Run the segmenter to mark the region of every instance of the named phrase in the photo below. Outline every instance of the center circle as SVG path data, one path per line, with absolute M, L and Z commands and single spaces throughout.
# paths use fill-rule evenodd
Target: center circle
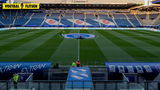
M 94 38 L 96 36 L 92 34 L 82 33 L 72 33 L 70 34 L 63 34 L 61 35 L 65 38 L 78 39 L 85 39 Z

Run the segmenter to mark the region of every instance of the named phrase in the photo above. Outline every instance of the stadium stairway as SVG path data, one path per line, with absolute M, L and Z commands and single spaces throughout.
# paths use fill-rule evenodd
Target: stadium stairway
M 66 89 L 64 90 L 83 90 L 81 89 L 86 90 L 92 90 L 93 89 L 93 85 L 90 69 L 87 67 L 71 67 L 69 71 L 67 80 L 66 85 Z

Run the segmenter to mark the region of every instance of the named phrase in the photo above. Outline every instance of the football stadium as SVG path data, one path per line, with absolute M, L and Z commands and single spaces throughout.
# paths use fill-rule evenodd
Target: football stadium
M 160 90 L 160 0 L 0 0 L 0 90 Z

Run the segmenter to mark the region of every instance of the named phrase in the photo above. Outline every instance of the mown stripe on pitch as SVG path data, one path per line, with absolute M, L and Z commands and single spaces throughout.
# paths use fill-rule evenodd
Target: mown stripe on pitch
M 120 36 L 123 35 L 127 37 L 120 37 L 123 39 L 131 43 L 144 50 L 152 54 L 153 55 L 157 56 L 155 57 L 148 57 L 146 60 L 146 61 L 150 59 L 150 60 L 157 61 L 157 59 L 160 59 L 159 53 L 160 53 L 159 47 L 156 47 L 147 43 L 142 40 L 140 40 L 133 38 L 129 36 L 126 35 L 128 34 L 122 34 L 117 32 L 124 32 L 122 31 L 118 31 L 113 33 L 117 33 L 119 37 Z
M 8 44 L 17 40 L 22 39 L 31 35 L 34 35 L 36 33 L 42 31 L 40 30 L 31 30 L 27 32 L 28 33 L 18 35 L 14 37 L 9 38 L 4 40 L 0 40 L 1 44 L 0 42 L 0 46 L 2 46 Z
M 118 46 L 116 45 L 118 44 L 115 44 L 109 39 L 102 35 L 99 31 L 98 29 L 95 34 L 94 32 L 95 36 L 96 34 L 95 40 L 97 44 L 105 56 L 107 59 L 108 57 L 108 61 L 120 62 L 124 61 L 128 61 L 132 62 L 135 61 L 133 57 L 132 59 L 132 56 L 131 56 Z
M 48 31 L 44 30 L 40 30 L 39 32 L 33 34 L 23 38 L 10 43 L 6 44 L 2 46 L 0 46 L 0 54 L 4 53 L 15 48 L 20 46 L 26 43 L 39 37 L 46 33 L 51 32 L 47 30 Z
M 17 37 L 17 35 L 20 35 L 25 34 L 29 32 L 29 30 L 20 30 L 22 31 L 18 31 L 10 34 L 4 35 L 0 37 L 0 40 L 5 40 L 9 38 Z M 32 32 L 34 31 L 33 29 Z M 9 32 L 8 31 L 8 33 L 9 33 Z
M 0 33 L 0 39 L 2 37 L 3 39 L 3 36 L 12 35 L 23 32 L 28 31 L 33 31 L 31 30 L 6 30 L 4 31 L 2 32 L 4 33 Z M 0 30 L 0 32 L 1 32 L 1 31 Z
M 20 58 L 22 58 L 26 55 L 33 51 L 33 50 L 41 45 L 47 40 L 51 38 L 52 36 L 57 35 L 55 34 L 59 32 L 56 30 L 52 30 L 52 31 L 45 34 L 35 39 L 24 44 L 9 51 L 1 55 L 0 56 L 0 60 L 11 61 L 16 61 L 20 60 L 22 61 L 24 60 Z
M 0 31 L 0 34 L 2 34 L 5 33 L 3 34 L 10 32 L 16 32 L 20 30 L 15 29 L 11 29 L 9 30 L 4 30 Z
M 25 60 L 32 61 L 45 61 L 49 60 L 50 56 L 51 58 L 52 53 L 54 53 L 58 46 L 59 46 L 63 39 L 60 34 L 62 33 L 60 32 L 58 33 L 57 34 L 53 36 L 41 45 L 35 49 L 30 53 L 22 58 L 22 60 L 23 60 L 27 61 Z
M 82 64 L 89 65 L 104 65 L 105 62 L 109 60 L 106 58 L 105 57 L 101 51 L 101 50 L 96 43 L 94 39 L 94 38 L 90 39 L 81 39 L 80 42 L 80 60 Z M 81 33 L 88 33 L 88 31 L 86 30 L 81 30 Z
M 77 43 L 77 39 L 74 39 L 64 38 L 60 45 L 59 45 L 55 51 L 49 59 L 49 61 L 52 61 L 54 63 L 58 63 L 62 65 L 71 65 L 72 62 L 77 60 L 78 55 L 77 52 L 77 47 L 78 47 Z M 77 33 L 78 30 L 71 30 L 69 33 Z M 62 34 L 68 34 L 65 32 Z M 67 30 L 63 30 L 65 31 Z
M 149 35 L 149 33 L 145 33 L 141 31 L 135 31 L 135 30 L 134 31 L 124 31 L 124 32 L 129 32 L 130 33 L 136 34 L 137 36 L 135 36 L 136 37 L 139 36 L 139 37 L 143 37 L 148 39 L 150 39 L 157 42 L 160 42 L 160 39 L 159 40 L 160 36 L 152 36 L 152 35 Z M 134 36 L 133 36 L 134 37 Z
M 138 34 L 133 32 L 119 31 L 118 33 L 120 33 L 124 35 L 128 36 L 137 40 L 139 40 L 143 42 L 147 43 L 153 46 L 154 47 L 155 46 L 156 47 L 160 47 L 160 42 L 155 41 L 151 39 L 144 37 L 140 35 L 136 35 Z
M 26 30 L 13 30 L 15 32 L 12 32 L 12 30 L 9 30 L 8 31 L 4 33 L 0 33 L 0 39 L 6 36 L 13 35 L 14 35 L 20 32 L 24 32 Z
M 144 30 L 139 32 L 146 34 L 157 37 L 160 37 L 159 33 L 160 35 L 160 32 L 153 31 L 149 31 L 145 30 L 147 31 Z
M 121 37 L 122 35 L 116 31 L 101 31 L 101 35 L 102 34 L 107 38 L 109 39 L 114 43 L 121 48 L 131 56 L 137 61 L 146 61 L 146 59 L 148 60 L 152 60 L 150 61 L 155 60 L 152 58 L 156 58 L 158 57 L 153 54 L 139 47 L 137 47 L 131 39 L 129 40 L 127 40 L 127 37 Z

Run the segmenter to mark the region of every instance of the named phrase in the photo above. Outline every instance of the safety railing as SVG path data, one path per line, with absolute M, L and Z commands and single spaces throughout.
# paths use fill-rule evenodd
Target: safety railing
M 17 84 L 18 86 L 17 90 L 23 90 L 21 89 L 28 90 L 78 90 L 76 89 L 81 90 L 160 90 L 160 83 L 157 81 L 153 81 L 139 82 L 135 82 L 119 81 L 72 81 L 60 80 L 62 81 L 56 80 L 57 81 L 49 80 L 35 80 L 37 81 L 33 80 L 35 81 L 21 82 L 20 82 Z M 0 90 L 15 90 L 14 87 L 13 83 L 10 81 L 0 81 Z M 79 87 L 75 87 L 71 84 L 75 82 L 93 82 L 93 83 L 92 87 L 88 87 L 87 89 L 86 85 L 83 85 Z M 69 88 L 67 82 L 71 82 Z

